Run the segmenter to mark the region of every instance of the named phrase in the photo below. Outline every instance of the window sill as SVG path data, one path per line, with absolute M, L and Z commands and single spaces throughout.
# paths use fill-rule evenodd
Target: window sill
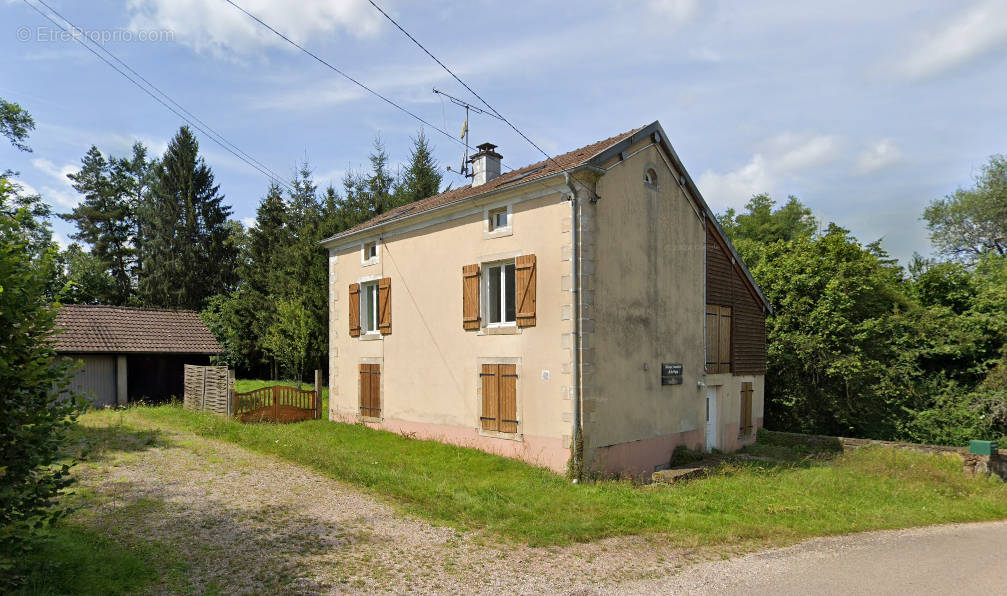
M 484 239 L 491 239 L 503 237 L 512 236 L 513 234 L 513 230 L 512 226 L 507 228 L 503 228 L 491 231 L 484 231 L 483 236 Z
M 481 427 L 478 432 L 480 436 L 484 437 L 523 442 L 523 436 L 520 432 L 516 433 L 506 433 L 495 431 L 482 430 Z
M 374 417 L 361 415 L 358 414 L 358 421 L 368 423 L 381 423 L 383 418 L 378 417 Z
M 505 325 L 507 326 L 489 327 L 480 328 L 478 335 L 516 335 L 521 333 L 521 329 L 515 325 Z
M 361 263 L 361 267 L 367 267 L 377 265 L 379 264 L 379 260 L 377 258 L 373 258 L 368 260 L 363 260 Z
M 375 332 L 376 333 L 362 333 L 359 337 L 359 341 L 370 341 L 381 340 L 383 339 L 383 335 L 379 333 Z

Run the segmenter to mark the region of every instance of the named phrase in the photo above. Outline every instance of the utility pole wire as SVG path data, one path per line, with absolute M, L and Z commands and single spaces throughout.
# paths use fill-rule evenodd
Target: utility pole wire
M 36 0 L 71 27 L 71 31 L 27 0 L 22 0 L 25 4 L 64 32 L 70 34 L 73 39 L 103 62 L 150 96 L 159 103 L 180 118 L 191 125 L 224 149 L 272 181 L 284 186 L 289 190 L 294 191 L 281 177 L 257 160 L 253 158 L 211 128 L 113 54 L 99 44 L 92 43 L 142 81 L 203 126 L 198 125 L 152 92 L 80 39 L 82 37 L 91 41 L 82 30 L 54 9 L 43 0 Z

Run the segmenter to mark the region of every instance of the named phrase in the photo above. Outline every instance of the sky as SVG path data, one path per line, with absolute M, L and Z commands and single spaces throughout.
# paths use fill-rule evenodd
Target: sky
M 1007 1 L 832 1 L 828 2 L 680 0 L 544 2 L 376 0 L 390 15 L 540 147 L 553 155 L 659 120 L 713 211 L 742 208 L 753 194 L 766 192 L 781 201 L 794 194 L 824 222 L 839 223 L 865 242 L 876 240 L 900 260 L 932 252 L 921 213 L 929 202 L 967 186 L 992 154 L 1007 152 Z M 406 161 L 421 122 L 371 95 L 294 48 L 223 0 L 44 0 L 49 5 L 246 154 L 289 179 L 306 159 L 319 186 L 337 187 L 346 171 L 363 169 L 377 135 L 385 145 L 394 167 Z M 92 144 L 110 155 L 125 156 L 136 139 L 160 155 L 183 121 L 28 7 L 40 0 L 0 0 L 0 97 L 21 104 L 37 120 L 29 154 L 0 146 L 0 166 L 17 170 L 24 186 L 40 193 L 58 212 L 66 212 L 81 200 L 66 180 Z M 457 141 L 465 111 L 432 93 L 433 86 L 478 105 L 475 99 L 365 0 L 233 0 L 283 34 L 449 135 L 424 127 L 441 165 L 459 169 L 463 149 Z M 198 132 L 201 150 L 236 218 L 250 223 L 269 179 Z M 541 154 L 502 122 L 474 114 L 470 120 L 471 143 L 494 142 L 506 166 L 517 167 L 543 159 Z M 56 239 L 66 245 L 73 226 L 57 219 L 53 225 Z M 458 187 L 468 181 L 446 171 L 444 181 Z

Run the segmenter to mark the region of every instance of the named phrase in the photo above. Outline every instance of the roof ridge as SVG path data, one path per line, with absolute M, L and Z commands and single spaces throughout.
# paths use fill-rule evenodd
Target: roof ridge
M 148 307 L 117 305 L 95 304 L 60 304 L 59 309 L 74 308 L 99 309 L 104 309 L 108 310 L 115 309 L 128 310 L 146 312 L 162 312 L 185 313 L 192 313 L 198 315 L 198 311 L 187 309 L 164 307 Z

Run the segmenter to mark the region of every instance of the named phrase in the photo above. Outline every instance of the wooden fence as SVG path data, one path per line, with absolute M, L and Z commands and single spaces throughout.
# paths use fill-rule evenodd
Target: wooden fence
M 234 394 L 232 410 L 235 416 L 243 422 L 256 422 L 269 421 L 282 423 L 316 419 L 320 418 L 321 408 L 320 389 L 316 383 L 316 390 L 305 390 L 289 386 L 275 385 L 258 389 L 248 392 Z
M 233 414 L 231 407 L 233 402 L 232 395 L 234 387 L 234 372 L 223 366 L 202 366 L 185 364 L 184 369 L 184 391 L 183 406 L 187 409 L 199 411 L 209 411 L 217 414 L 229 416 Z

